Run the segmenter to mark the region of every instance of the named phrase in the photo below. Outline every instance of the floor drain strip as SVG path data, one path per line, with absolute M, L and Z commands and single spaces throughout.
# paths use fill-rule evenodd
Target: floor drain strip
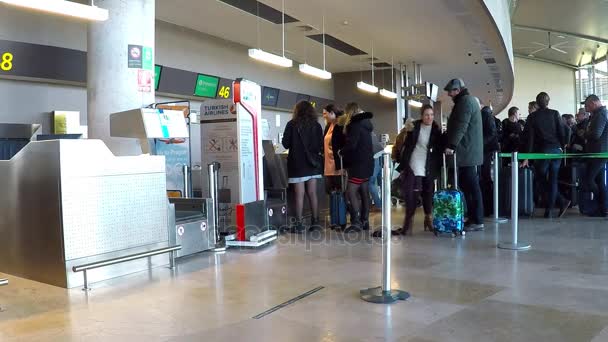
M 251 318 L 256 319 L 260 319 L 268 315 L 285 307 L 294 303 L 315 293 L 323 289 L 324 289 L 323 285 L 313 289 L 298 296 L 291 299 L 272 308 L 257 315 Z

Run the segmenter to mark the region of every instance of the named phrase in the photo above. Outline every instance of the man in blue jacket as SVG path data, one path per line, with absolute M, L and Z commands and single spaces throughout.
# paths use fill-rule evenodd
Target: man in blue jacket
M 591 113 L 589 124 L 585 133 L 586 145 L 586 152 L 591 153 L 604 153 L 608 152 L 608 111 L 596 95 L 589 95 L 585 101 L 585 107 L 586 111 Z M 604 217 L 608 217 L 608 194 L 606 185 L 605 174 L 606 159 L 594 159 L 588 159 L 585 181 L 585 190 L 593 192 L 598 200 L 598 211 L 593 216 Z

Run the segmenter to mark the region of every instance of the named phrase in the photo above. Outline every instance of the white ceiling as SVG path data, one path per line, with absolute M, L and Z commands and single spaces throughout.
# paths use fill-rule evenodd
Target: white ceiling
M 450 78 L 461 77 L 468 83 L 472 92 L 484 102 L 492 101 L 495 107 L 504 107 L 510 101 L 513 84 L 512 67 L 493 21 L 489 18 L 481 0 L 380 0 L 373 1 L 358 0 L 285 0 L 285 12 L 301 21 L 286 25 L 286 36 L 285 43 L 286 55 L 299 62 L 305 62 L 322 68 L 322 45 L 304 36 L 321 32 L 323 12 L 325 16 L 326 32 L 370 54 L 373 44 L 375 57 L 384 62 L 407 63 L 415 61 L 423 65 L 423 78 L 443 86 Z M 276 25 L 215 0 L 156 0 L 157 19 L 189 28 L 244 45 L 244 54 L 247 47 L 258 47 L 270 52 L 281 53 L 281 25 Z M 349 56 L 327 47 L 327 70 L 335 73 L 370 69 L 362 60 L 370 57 Z M 482 53 L 492 55 L 497 61 L 496 65 L 487 65 L 481 57 Z M 281 11 L 281 0 L 261 0 L 266 4 Z M 319 31 L 303 32 L 297 26 L 307 25 L 315 27 Z M 496 93 L 497 88 L 505 89 L 503 93 Z
M 524 56 L 530 53 L 536 45 L 532 42 L 547 43 L 547 31 L 552 31 L 552 41 L 556 43 L 566 41 L 569 43 L 563 45 L 568 54 L 564 54 L 554 51 L 545 51 L 535 54 L 536 57 L 573 66 L 590 62 L 592 58 L 598 59 L 604 57 L 608 48 L 608 0 L 519 0 L 512 19 L 513 27 L 513 38 L 514 52 Z M 530 27 L 542 30 L 531 30 Z M 587 37 L 592 39 L 584 39 L 580 37 Z

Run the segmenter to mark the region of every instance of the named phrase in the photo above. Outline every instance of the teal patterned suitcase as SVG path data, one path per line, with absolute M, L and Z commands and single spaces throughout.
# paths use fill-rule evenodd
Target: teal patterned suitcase
M 457 179 L 457 173 L 456 156 L 454 153 L 454 183 L 452 188 L 447 188 L 447 176 L 446 157 L 444 153 L 443 160 L 443 189 L 436 192 L 433 197 L 433 226 L 435 235 L 444 234 L 450 234 L 454 237 L 458 235 L 465 235 L 464 229 L 465 201 L 463 193 L 458 190 Z

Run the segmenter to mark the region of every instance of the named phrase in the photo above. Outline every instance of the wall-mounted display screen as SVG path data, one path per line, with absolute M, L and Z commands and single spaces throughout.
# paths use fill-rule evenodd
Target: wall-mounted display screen
M 262 94 L 262 106 L 276 107 L 277 105 L 279 94 L 279 89 L 267 87 L 263 87 Z
M 299 103 L 301 101 L 310 101 L 310 95 L 302 94 L 298 94 L 297 96 L 296 103 Z
M 158 65 L 155 65 L 154 74 L 154 80 L 155 90 L 158 90 L 160 79 L 162 71 L 162 66 Z
M 194 96 L 204 97 L 211 98 L 216 98 L 219 82 L 219 78 L 213 76 L 198 74 L 195 88 L 194 92 Z

